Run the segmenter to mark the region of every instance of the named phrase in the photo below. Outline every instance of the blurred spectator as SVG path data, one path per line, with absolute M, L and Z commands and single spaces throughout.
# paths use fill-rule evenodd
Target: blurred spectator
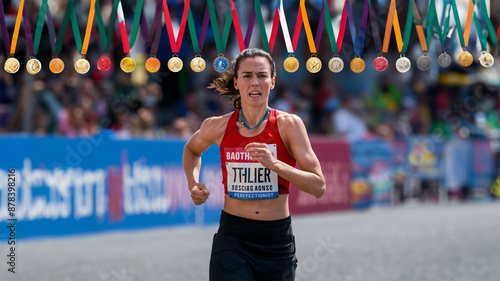
M 347 96 L 342 97 L 340 108 L 336 109 L 332 116 L 332 123 L 334 124 L 335 132 L 339 135 L 347 140 L 347 141 L 352 142 L 362 139 L 368 131 L 366 126 L 364 122 L 355 112 L 355 102 L 354 98 Z

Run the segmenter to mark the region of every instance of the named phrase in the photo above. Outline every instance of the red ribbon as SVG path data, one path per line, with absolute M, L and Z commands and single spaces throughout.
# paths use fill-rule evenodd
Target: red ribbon
M 177 41 L 175 38 L 173 30 L 172 23 L 166 0 L 163 0 L 164 15 L 167 29 L 171 47 L 173 53 L 178 53 L 181 47 L 184 33 L 186 25 L 189 8 L 190 4 L 190 0 L 185 0 L 184 5 L 184 9 L 182 17 L 179 31 Z

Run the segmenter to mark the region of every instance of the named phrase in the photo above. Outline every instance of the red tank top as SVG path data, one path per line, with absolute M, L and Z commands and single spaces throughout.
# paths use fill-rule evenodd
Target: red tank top
M 243 199 L 263 199 L 277 197 L 278 194 L 289 194 L 290 182 L 279 176 L 275 173 L 264 167 L 259 163 L 251 160 L 249 155 L 244 148 L 248 143 L 255 142 L 264 143 L 268 144 L 272 152 L 276 153 L 275 158 L 293 167 L 296 167 L 296 161 L 288 152 L 281 138 L 278 128 L 277 111 L 272 109 L 269 115 L 266 126 L 262 132 L 256 136 L 250 137 L 242 136 L 239 132 L 236 124 L 239 114 L 239 109 L 233 112 L 228 123 L 223 139 L 220 146 L 221 167 L 225 192 L 233 197 Z M 278 193 L 274 192 L 272 197 L 265 197 L 270 196 L 268 192 L 271 187 L 278 189 Z M 230 178 L 228 183 L 228 170 Z

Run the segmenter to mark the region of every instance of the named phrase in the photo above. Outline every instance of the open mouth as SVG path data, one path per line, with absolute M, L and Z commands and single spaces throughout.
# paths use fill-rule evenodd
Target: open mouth
M 261 93 L 256 91 L 253 91 L 249 93 L 249 96 L 252 97 L 260 97 L 261 95 Z

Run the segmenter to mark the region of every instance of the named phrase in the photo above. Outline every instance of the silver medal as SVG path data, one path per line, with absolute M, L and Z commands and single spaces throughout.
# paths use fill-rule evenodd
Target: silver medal
M 452 61 L 451 56 L 445 52 L 443 53 L 441 53 L 438 57 L 438 64 L 442 67 L 444 68 L 450 66 L 450 65 Z
M 430 58 L 430 57 L 427 56 L 427 54 L 425 54 L 421 56 L 417 59 L 417 68 L 422 71 L 427 71 L 430 69 L 432 62 Z
M 396 62 L 396 68 L 400 73 L 404 73 L 408 71 L 411 67 L 411 61 L 406 57 L 400 57 Z
M 337 56 L 335 56 L 330 59 L 328 64 L 329 68 L 332 72 L 337 73 L 341 72 L 343 70 L 344 66 L 343 60 Z
M 488 68 L 492 66 L 493 66 L 494 62 L 494 57 L 489 53 L 485 52 L 479 57 L 479 61 L 482 66 Z

